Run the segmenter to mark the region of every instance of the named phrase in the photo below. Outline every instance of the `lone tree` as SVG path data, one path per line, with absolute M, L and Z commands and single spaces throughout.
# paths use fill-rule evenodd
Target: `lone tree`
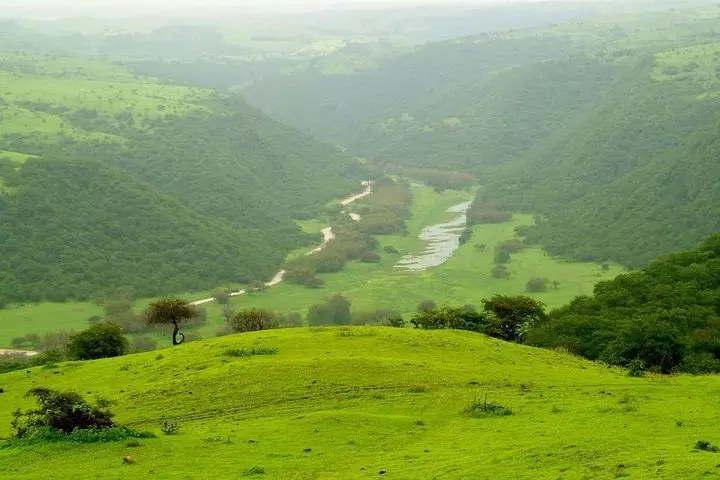
M 165 298 L 150 304 L 146 311 L 146 318 L 147 324 L 151 326 L 158 325 L 173 325 L 172 337 L 174 346 L 180 345 L 185 340 L 185 336 L 179 330 L 179 323 L 190 319 L 194 317 L 196 312 L 190 303 L 184 299 L 176 298 Z M 179 334 L 182 338 L 178 341 L 177 337 Z

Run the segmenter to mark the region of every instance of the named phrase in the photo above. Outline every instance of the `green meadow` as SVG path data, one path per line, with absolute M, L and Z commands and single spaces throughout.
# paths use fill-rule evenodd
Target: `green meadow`
M 232 305 L 235 310 L 247 308 L 264 308 L 277 311 L 306 313 L 309 306 L 323 301 L 331 294 L 340 293 L 351 299 L 353 311 L 371 311 L 381 309 L 391 309 L 406 315 L 412 314 L 421 300 L 431 299 L 438 303 L 451 305 L 478 304 L 481 299 L 497 294 L 519 295 L 526 294 L 543 301 L 548 307 L 558 307 L 579 295 L 592 293 L 593 286 L 599 281 L 611 279 L 624 270 L 615 264 L 606 273 L 595 263 L 573 263 L 549 257 L 539 248 L 529 248 L 514 255 L 508 267 L 512 275 L 510 279 L 493 279 L 490 273 L 493 266 L 493 249 L 496 244 L 515 237 L 515 227 L 533 222 L 530 215 L 516 215 L 508 223 L 476 226 L 470 241 L 458 249 L 450 260 L 441 266 L 422 272 L 402 271 L 394 266 L 403 254 L 421 254 L 426 244 L 417 237 L 423 228 L 452 219 L 457 214 L 447 214 L 447 208 L 472 199 L 472 192 L 450 191 L 438 193 L 427 187 L 413 187 L 413 216 L 408 223 L 408 236 L 379 236 L 381 247 L 392 246 L 398 250 L 398 254 L 383 254 L 379 264 L 351 262 L 339 273 L 319 275 L 326 282 L 323 289 L 312 289 L 284 283 L 259 293 L 233 298 Z M 69 302 L 56 304 L 50 303 L 15 306 L 0 311 L 3 328 L 0 332 L 0 346 L 10 345 L 11 338 L 33 332 L 46 332 L 84 329 L 90 316 L 101 314 L 102 308 L 92 303 Z M 208 313 L 208 324 L 197 329 L 195 333 L 204 337 L 213 336 L 223 326 L 222 308 L 215 302 L 204 306 Z M 560 284 L 555 288 L 549 288 L 547 292 L 529 294 L 525 292 L 525 284 L 532 277 L 545 277 Z M 319 220 L 298 222 L 306 231 L 317 232 L 327 224 Z M 194 300 L 210 296 L 212 291 L 182 293 L 183 297 Z M 136 302 L 136 310 L 144 309 L 152 299 L 143 299 Z M 487 245 L 484 252 L 477 252 L 477 244 Z M 299 250 L 290 255 L 302 255 L 306 250 Z M 167 336 L 158 336 L 159 340 L 167 342 Z
M 11 411 L 32 406 L 24 392 L 38 386 L 81 392 L 91 399 L 97 395 L 116 401 L 117 422 L 157 434 L 157 438 L 140 440 L 139 444 L 116 442 L 92 444 L 51 443 L 0 449 L 0 479 L 194 479 L 198 478 L 335 479 L 391 478 L 396 479 L 664 479 L 719 478 L 718 454 L 693 449 L 697 441 L 720 443 L 716 397 L 720 384 L 718 376 L 653 376 L 632 379 L 626 372 L 560 353 L 507 343 L 469 332 L 357 327 L 277 330 L 223 337 L 143 354 L 86 362 L 71 362 L 0 375 L 0 437 L 10 436 Z M 512 415 L 500 416 L 464 412 L 477 400 L 484 404 L 485 398 L 510 410 Z M 269 355 L 228 356 L 226 352 L 264 347 Z M 174 435 L 162 435 L 160 425 L 165 420 L 177 422 L 180 430 Z M 136 463 L 123 466 L 122 457 L 131 455 Z

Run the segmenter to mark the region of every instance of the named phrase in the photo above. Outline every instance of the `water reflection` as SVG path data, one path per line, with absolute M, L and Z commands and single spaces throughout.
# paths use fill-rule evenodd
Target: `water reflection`
M 423 253 L 418 255 L 406 255 L 396 264 L 396 268 L 413 271 L 421 271 L 438 266 L 446 262 L 453 254 L 459 246 L 459 238 L 466 225 L 466 214 L 471 202 L 466 202 L 449 208 L 446 212 L 453 213 L 459 213 L 460 215 L 449 222 L 430 226 L 425 228 L 419 235 L 420 239 L 428 242 L 428 245 Z

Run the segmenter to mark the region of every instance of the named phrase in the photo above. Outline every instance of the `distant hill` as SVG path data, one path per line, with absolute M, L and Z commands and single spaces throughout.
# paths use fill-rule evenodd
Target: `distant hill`
M 49 299 L 82 298 L 107 289 L 132 286 L 140 296 L 210 288 L 222 283 L 270 279 L 289 251 L 316 239 L 302 232 L 292 219 L 314 217 L 326 203 L 357 189 L 365 174 L 361 164 L 334 147 L 316 141 L 265 116 L 233 95 L 220 95 L 211 90 L 165 85 L 102 61 L 64 56 L 0 52 L 0 193 L 3 257 L 0 261 L 0 303 Z
M 719 107 L 720 35 L 716 28 L 719 15 L 716 7 L 642 14 L 538 29 L 489 34 L 423 46 L 358 72 L 337 73 L 310 66 L 303 70 L 269 77 L 244 89 L 251 102 L 275 116 L 329 141 L 348 147 L 349 151 L 378 164 L 447 169 L 475 173 L 484 185 L 474 205 L 538 214 L 538 226 L 522 232 L 532 241 L 543 244 L 550 253 L 580 260 L 616 260 L 630 266 L 641 266 L 660 254 L 691 246 L 720 229 L 718 210 L 720 174 L 714 156 Z

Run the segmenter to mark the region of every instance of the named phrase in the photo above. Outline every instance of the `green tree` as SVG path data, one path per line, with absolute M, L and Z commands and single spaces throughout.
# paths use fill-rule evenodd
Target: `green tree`
M 432 300 L 428 299 L 424 300 L 418 303 L 417 310 L 420 314 L 421 313 L 437 310 L 438 306 L 436 302 Z
M 102 323 L 94 325 L 83 331 L 71 337 L 67 348 L 69 356 L 74 359 L 81 360 L 88 360 L 115 357 L 123 355 L 128 351 L 128 342 L 119 326 L 111 323 Z
M 186 300 L 172 297 L 162 299 L 152 303 L 148 307 L 145 313 L 147 324 L 151 326 L 160 325 L 173 325 L 172 336 L 172 341 L 174 346 L 180 345 L 185 340 L 185 335 L 179 331 L 179 324 L 194 317 L 196 312 L 192 305 Z M 178 342 L 178 335 L 182 337 Z
M 240 311 L 234 316 L 230 322 L 230 325 L 235 332 L 242 333 L 265 330 L 278 327 L 274 312 L 268 310 L 252 308 Z
M 497 295 L 482 301 L 484 310 L 490 319 L 491 326 L 488 332 L 491 336 L 495 336 L 504 340 L 517 342 L 522 340 L 527 329 L 537 322 L 546 318 L 544 304 L 528 297 L 520 296 L 509 296 Z
M 309 325 L 348 325 L 352 323 L 351 308 L 351 303 L 347 298 L 339 294 L 336 294 L 331 297 L 323 304 L 319 304 L 311 306 L 308 311 L 307 320 Z

